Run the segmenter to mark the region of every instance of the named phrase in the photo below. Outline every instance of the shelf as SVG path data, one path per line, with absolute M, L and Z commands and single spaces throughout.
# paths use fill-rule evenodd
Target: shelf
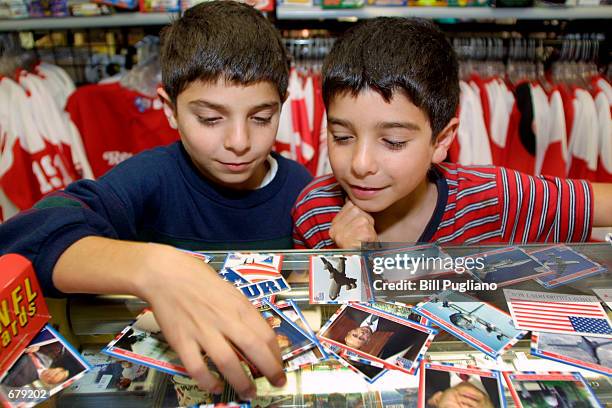
M 496 20 L 505 19 L 546 20 L 555 19 L 566 20 L 589 19 L 612 19 L 612 6 L 597 6 L 562 8 L 501 8 L 479 7 L 383 7 L 369 6 L 359 9 L 344 9 L 324 10 L 318 7 L 296 6 L 284 6 L 277 7 L 277 18 L 284 20 L 318 20 L 341 19 L 362 19 L 387 16 L 418 17 L 436 19 L 457 19 Z M 177 13 L 133 13 L 120 13 L 108 16 L 44 18 L 4 20 L 0 20 L 0 31 L 18 31 L 76 28 L 119 27 L 161 25 L 165 25 L 178 15 Z
M 133 12 L 131 13 L 122 13 L 106 16 L 82 17 L 70 17 L 21 19 L 5 20 L 0 20 L 0 31 L 19 31 L 36 30 L 55 29 L 78 28 L 115 27 L 158 25 L 164 25 L 169 23 L 175 17 L 179 15 L 176 13 L 143 13 Z
M 369 6 L 359 9 L 340 9 L 324 10 L 318 7 L 294 6 L 294 5 L 277 7 L 277 18 L 284 20 L 316 20 L 339 19 L 364 19 L 382 16 L 401 17 L 416 17 L 436 19 L 466 19 L 489 20 L 511 19 L 538 20 L 549 20 L 553 19 L 566 20 L 589 19 L 607 19 L 612 18 L 612 6 L 591 6 L 566 8 L 562 7 L 546 8 L 541 7 L 531 8 L 502 8 L 480 7 L 383 7 Z

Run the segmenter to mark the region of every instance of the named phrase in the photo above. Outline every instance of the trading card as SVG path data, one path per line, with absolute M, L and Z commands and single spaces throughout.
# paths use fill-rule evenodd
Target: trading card
M 314 344 L 310 349 L 306 350 L 295 356 L 286 359 L 283 363 L 284 368 L 287 372 L 303 368 L 320 362 L 327 358 L 326 352 L 325 354 L 317 347 Z
M 0 398 L 4 406 L 25 407 L 32 407 L 38 404 L 71 385 L 85 374 L 91 367 L 87 361 L 55 330 L 50 325 L 46 325 L 24 350 L 20 356 L 0 381 Z
M 455 269 L 455 261 L 437 245 L 429 244 L 414 246 L 399 246 L 392 244 L 386 244 L 389 248 L 379 250 L 369 251 L 364 254 L 367 284 L 370 289 L 372 301 L 403 302 L 417 301 L 431 293 L 430 288 L 440 287 L 442 279 L 464 279 Z
M 607 305 L 608 309 L 612 311 L 612 289 L 610 288 L 596 288 L 592 291 Z
M 288 291 L 290 290 L 290 286 L 281 274 L 281 270 L 283 257 L 279 255 L 263 253 L 248 253 L 232 252 L 227 255 L 224 264 L 219 273 L 222 278 L 238 287 L 249 300 L 254 302 L 258 308 L 261 304 L 260 299 L 265 298 L 272 300 L 275 294 Z
M 153 392 L 158 371 L 126 361 L 119 360 L 107 355 L 100 353 L 99 347 L 85 349 L 82 353 L 82 355 L 92 367 L 81 379 L 73 384 L 64 391 L 61 396 L 62 400 L 84 396 L 108 394 L 114 394 L 118 393 L 124 398 L 126 394 L 142 396 Z
M 526 332 L 515 328 L 511 316 L 499 309 L 487 303 L 467 295 L 450 291 L 446 291 L 432 297 L 413 308 L 415 312 L 427 318 L 444 330 L 491 357 L 496 358 L 507 350 L 526 334 Z
M 365 301 L 367 300 L 363 282 L 362 261 L 360 255 L 313 255 L 310 259 L 310 269 L 309 267 L 310 278 L 309 291 L 311 304 L 331 304 L 344 303 L 352 301 Z
M 333 358 L 345 367 L 362 377 L 366 382 L 371 383 L 375 382 L 389 370 L 386 368 L 364 363 L 357 361 L 345 359 L 341 355 L 345 350 L 333 344 L 323 342 L 327 355 Z
M 171 349 L 162 333 L 160 328 L 151 310 L 145 309 L 136 319 L 133 323 L 129 325 L 110 342 L 101 352 L 113 356 L 117 358 L 160 370 L 170 374 L 176 374 L 187 375 L 187 371 L 183 366 L 177 353 Z
M 465 406 L 502 408 L 506 406 L 503 383 L 499 372 L 475 367 L 463 366 L 458 366 L 448 363 L 435 363 L 423 360 L 419 374 L 420 378 L 419 397 L 418 408 L 435 407 L 461 407 Z
M 255 282 L 273 279 L 281 274 L 283 257 L 282 255 L 278 255 L 266 253 L 252 253 L 230 252 L 227 256 L 223 265 L 222 269 L 226 268 L 230 268 L 237 272 L 251 282 Z
M 536 281 L 546 288 L 552 288 L 594 275 L 605 272 L 607 269 L 599 264 L 589 259 L 585 256 L 564 245 L 556 245 L 547 248 L 530 251 L 530 254 L 534 257 L 541 263 L 551 269 L 553 273 L 549 275 L 538 277 Z
M 251 283 L 248 279 L 238 272 L 230 268 L 222 268 L 218 273 L 221 278 L 237 287 L 247 285 Z
M 200 259 L 206 263 L 211 263 L 209 262 L 213 260 L 213 257 L 207 254 L 200 252 L 187 250 L 179 248 L 177 248 L 179 251 L 187 253 L 199 259 Z
M 313 330 L 308 323 L 298 305 L 294 301 L 290 299 L 290 300 L 275 303 L 263 300 L 265 301 L 262 303 L 271 304 L 279 310 L 284 315 L 291 321 L 295 324 L 306 334 L 314 340 L 318 342 L 316 335 Z
M 530 372 L 520 373 L 504 372 L 503 374 L 513 400 L 518 408 L 557 407 L 576 407 L 603 408 L 588 384 L 579 373 L 536 373 Z
M 322 341 L 339 347 L 347 352 L 351 352 L 364 359 L 381 364 L 385 367 L 411 373 L 429 346 L 438 330 L 359 304 L 348 304 L 341 307 L 322 328 L 317 336 Z
M 371 307 L 393 315 L 419 323 L 428 327 L 430 324 L 429 320 L 424 317 L 417 314 L 412 311 L 412 305 L 405 304 L 400 302 L 379 302 L 373 302 L 368 305 Z
M 467 258 L 474 259 L 482 259 L 481 263 L 477 264 L 472 268 L 468 269 L 469 273 L 481 282 L 486 283 L 494 283 L 499 287 L 515 284 L 524 281 L 548 276 L 554 274 L 553 270 L 539 262 L 536 258 L 531 256 L 519 247 L 508 247 L 472 255 Z
M 593 337 L 612 337 L 612 326 L 598 299 L 594 296 L 573 295 L 508 289 L 504 289 L 504 294 L 514 321 L 514 326 L 519 329 L 540 332 L 548 332 L 565 334 L 582 335 Z
M 295 324 L 290 320 L 281 312 L 272 305 L 268 303 L 264 307 L 260 309 L 260 313 L 276 334 L 277 341 L 280 349 L 283 360 L 289 359 L 298 355 L 314 346 L 318 346 L 318 342 L 312 339 Z
M 540 357 L 556 361 L 609 376 L 612 376 L 612 338 L 590 337 L 548 333 L 543 332 L 539 333 L 533 332 L 531 338 L 531 354 Z
M 433 277 L 455 273 L 453 259 L 444 251 L 438 246 L 434 244 L 426 244 L 415 246 L 405 246 L 377 251 L 369 251 L 364 255 L 366 268 L 368 277 L 371 281 L 375 279 L 381 279 L 388 282 L 397 282 L 405 280 L 412 280 Z
M 277 275 L 276 278 L 265 280 L 258 280 L 255 282 L 244 283 L 241 279 L 246 279 L 240 276 L 230 268 L 225 268 L 219 273 L 223 278 L 235 284 L 240 291 L 253 303 L 260 304 L 262 298 L 271 298 L 278 293 L 287 292 L 291 290 L 290 286 L 282 275 Z

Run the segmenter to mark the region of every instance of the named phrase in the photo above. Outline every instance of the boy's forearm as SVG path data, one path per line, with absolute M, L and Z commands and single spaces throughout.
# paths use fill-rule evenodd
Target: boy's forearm
M 593 227 L 612 227 L 612 183 L 592 183 L 594 203 Z
M 151 259 L 163 259 L 165 253 L 172 249 L 164 245 L 122 241 L 99 237 L 91 236 L 79 240 L 69 247 L 60 257 L 53 271 L 53 282 L 56 288 L 65 293 L 116 294 L 127 294 L 141 297 L 144 283 L 146 279 L 147 272 L 153 272 L 148 267 L 154 264 Z

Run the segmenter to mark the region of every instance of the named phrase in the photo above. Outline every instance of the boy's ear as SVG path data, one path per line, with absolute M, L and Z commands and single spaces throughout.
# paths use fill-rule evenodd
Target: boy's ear
M 432 163 L 440 163 L 446 159 L 448 151 L 456 135 L 459 123 L 458 118 L 454 117 L 449 122 L 443 130 L 439 133 L 434 142 L 434 152 L 432 158 Z
M 173 129 L 178 129 L 178 125 L 176 117 L 176 107 L 162 86 L 157 89 L 157 93 L 163 103 L 163 109 L 168 121 L 170 125 Z

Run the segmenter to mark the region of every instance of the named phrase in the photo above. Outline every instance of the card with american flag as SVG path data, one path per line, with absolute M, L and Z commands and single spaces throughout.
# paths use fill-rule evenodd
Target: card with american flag
M 281 273 L 283 255 L 278 255 L 266 253 L 251 253 L 231 252 L 227 255 L 222 269 L 230 268 L 240 274 L 251 282 L 255 282 L 272 279 L 278 277 Z
M 504 294 L 516 328 L 529 331 L 558 333 L 599 337 L 612 337 L 612 325 L 597 298 L 593 296 L 573 295 L 508 289 L 504 289 Z

